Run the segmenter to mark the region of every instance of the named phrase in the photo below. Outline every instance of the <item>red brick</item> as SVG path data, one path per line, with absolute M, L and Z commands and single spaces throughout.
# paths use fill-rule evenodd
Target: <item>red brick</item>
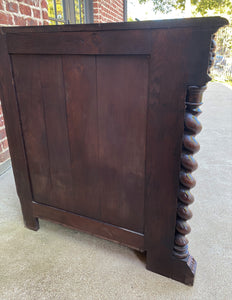
M 3 148 L 4 150 L 8 149 L 8 140 L 6 139 L 2 142 Z
M 11 25 L 13 24 L 11 15 L 9 14 L 3 13 L 5 12 L 0 12 L 0 24 L 6 24 Z
M 6 151 L 2 153 L 0 153 L 0 163 L 5 161 L 10 157 L 9 150 Z
M 26 25 L 29 26 L 36 26 L 37 25 L 37 21 L 34 19 L 30 18 L 26 18 Z
M 43 25 L 50 25 L 50 22 L 48 20 L 44 20 L 43 23 Z
M 44 20 L 48 20 L 48 12 L 46 11 L 42 11 L 42 16 Z
M 0 10 L 3 10 L 3 0 L 0 0 Z
M 14 14 L 14 17 L 15 25 L 22 26 L 26 26 L 26 19 L 20 16 L 15 16 Z
M 13 2 L 6 2 L 6 10 L 10 12 L 14 12 L 17 13 L 18 11 L 18 4 Z
M 21 3 L 27 4 L 33 6 L 39 6 L 39 1 L 41 0 L 18 0 L 18 2 L 23 2 Z
M 0 132 L 0 140 L 4 139 L 6 137 L 6 133 L 5 129 L 1 129 Z
M 33 16 L 36 18 L 40 18 L 40 10 L 36 9 L 33 9 Z
M 42 0 L 41 2 L 41 6 L 42 8 L 46 8 L 46 10 L 48 6 L 47 5 L 47 1 L 46 0 Z
M 20 12 L 24 15 L 31 16 L 31 8 L 28 6 L 21 4 L 20 5 Z
M 113 0 L 115 1 L 107 0 L 95 0 L 94 2 L 93 0 L 94 16 L 94 20 L 96 23 L 101 22 L 118 22 L 123 21 L 123 0 Z M 96 9 L 99 8 L 99 10 Z
M 4 125 L 4 121 L 3 116 L 0 116 L 0 127 L 3 127 Z

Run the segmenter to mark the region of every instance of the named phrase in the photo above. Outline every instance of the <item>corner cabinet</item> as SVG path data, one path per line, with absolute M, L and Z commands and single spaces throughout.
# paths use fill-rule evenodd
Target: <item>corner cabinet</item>
M 43 218 L 117 242 L 146 253 L 147 269 L 172 278 L 189 285 L 193 284 L 197 261 L 189 254 L 187 234 L 192 230 L 186 221 L 193 216 L 188 206 L 195 200 L 190 191 L 195 184 L 192 172 L 198 167 L 193 155 L 200 148 L 195 138 L 202 126 L 197 119 L 206 83 L 210 80 L 209 71 L 214 56 L 215 44 L 213 37 L 218 28 L 227 24 L 227 20 L 219 17 L 186 19 L 131 23 L 0 28 L 0 91 L 15 179 L 25 224 L 29 228 L 35 230 L 39 228 L 38 218 Z

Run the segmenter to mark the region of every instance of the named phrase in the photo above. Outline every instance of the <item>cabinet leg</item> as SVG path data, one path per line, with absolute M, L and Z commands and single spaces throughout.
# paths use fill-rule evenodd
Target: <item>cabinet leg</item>
M 26 197 L 20 197 L 21 206 L 23 217 L 25 227 L 26 227 L 29 229 L 36 231 L 39 229 L 39 222 L 37 217 L 35 217 L 33 213 L 32 201 L 32 199 L 30 203 L 30 201 L 28 201 Z
M 32 230 L 37 231 L 39 228 L 39 223 L 38 218 L 31 216 L 25 216 L 24 214 L 24 223 L 27 228 Z

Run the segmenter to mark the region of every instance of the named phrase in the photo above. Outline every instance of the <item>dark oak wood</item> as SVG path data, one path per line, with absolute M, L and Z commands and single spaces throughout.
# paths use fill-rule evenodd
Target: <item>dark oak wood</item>
M 7 41 L 9 53 L 38 54 L 80 54 L 84 55 L 117 54 L 150 54 L 150 31 L 144 31 L 133 30 L 128 36 L 128 33 L 124 31 L 112 31 L 90 32 L 53 32 L 51 35 L 51 32 L 37 33 L 37 40 L 34 39 L 34 33 L 15 34 L 11 33 L 8 34 Z
M 96 65 L 96 58 L 93 56 L 63 56 L 63 70 L 66 93 L 66 99 L 67 117 L 69 136 L 70 153 L 73 195 L 73 199 L 68 210 L 96 219 L 100 219 L 100 211 L 99 213 L 100 204 L 98 181 L 98 119 L 97 113 L 98 107 L 97 102 Z
M 122 244 L 139 251 L 144 251 L 144 235 L 130 230 L 99 221 L 94 219 L 83 216 L 66 211 L 49 206 L 33 202 L 33 213 L 36 217 L 53 221 L 59 224 L 65 225 L 71 228 L 77 229 L 94 235 L 102 238 Z
M 8 54 L 6 44 L 5 35 L 0 34 L 0 58 L 1 62 L 0 73 L 0 94 L 8 140 L 10 147 L 10 153 L 16 185 L 18 195 L 20 199 L 25 225 L 29 228 L 37 231 L 39 227 L 38 219 L 34 217 L 32 210 L 32 205 L 33 197 L 31 187 L 31 183 L 26 154 L 25 151 L 24 136 L 21 124 L 21 119 L 17 102 L 17 98 L 15 90 L 15 85 L 13 80 L 12 63 L 11 59 Z
M 106 222 L 133 230 L 142 233 L 144 232 L 144 202 L 145 146 L 146 118 L 147 89 L 148 79 L 148 62 L 145 56 L 117 56 L 113 57 L 109 56 L 102 56 L 97 58 L 97 75 L 99 130 L 99 161 L 101 166 L 105 166 L 99 171 L 100 177 L 101 219 Z
M 40 80 L 39 61 L 33 56 L 27 56 L 27 67 L 25 68 L 25 55 L 20 55 L 18 56 L 12 57 L 12 63 L 14 67 L 14 80 L 17 92 L 18 108 L 20 112 L 21 123 L 25 144 L 27 163 L 30 175 L 30 180 L 33 192 L 33 200 L 44 202 L 48 201 L 50 188 L 51 184 L 50 179 L 49 156 L 46 139 L 46 125 L 44 121 L 44 113 L 42 92 Z M 25 83 L 29 85 L 25 90 Z
M 190 19 L 132 23 L 110 24 L 1 28 L 0 43 L 0 68 L 1 96 L 18 195 L 20 199 L 25 223 L 28 228 L 38 230 L 38 218 L 43 218 L 123 244 L 146 253 L 147 269 L 172 278 L 189 285 L 193 284 L 197 261 L 189 254 L 187 234 L 192 230 L 186 221 L 193 216 L 189 206 L 194 200 L 190 190 L 196 183 L 191 173 L 199 166 L 192 155 L 200 149 L 195 137 L 202 127 L 197 119 L 205 85 L 210 80 L 209 69 L 213 62 L 215 43 L 211 39 L 219 27 L 228 24 L 224 18 L 215 17 Z

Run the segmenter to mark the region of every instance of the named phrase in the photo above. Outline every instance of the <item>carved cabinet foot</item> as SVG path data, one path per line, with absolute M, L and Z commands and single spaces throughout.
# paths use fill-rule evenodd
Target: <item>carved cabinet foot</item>
M 178 258 L 174 264 L 174 268 L 175 272 L 173 272 L 172 278 L 185 284 L 188 285 L 192 286 L 193 285 L 196 271 L 197 263 L 195 259 L 190 255 L 189 254 L 186 258 L 179 260 Z
M 193 285 L 195 276 L 197 263 L 196 262 L 194 258 L 190 255 L 186 257 L 181 259 L 173 257 L 172 259 L 166 259 L 162 261 L 159 261 L 153 257 L 152 258 L 152 253 L 147 253 L 147 260 L 146 269 L 159 274 L 163 276 L 168 277 L 175 280 L 185 284 L 191 286 Z

